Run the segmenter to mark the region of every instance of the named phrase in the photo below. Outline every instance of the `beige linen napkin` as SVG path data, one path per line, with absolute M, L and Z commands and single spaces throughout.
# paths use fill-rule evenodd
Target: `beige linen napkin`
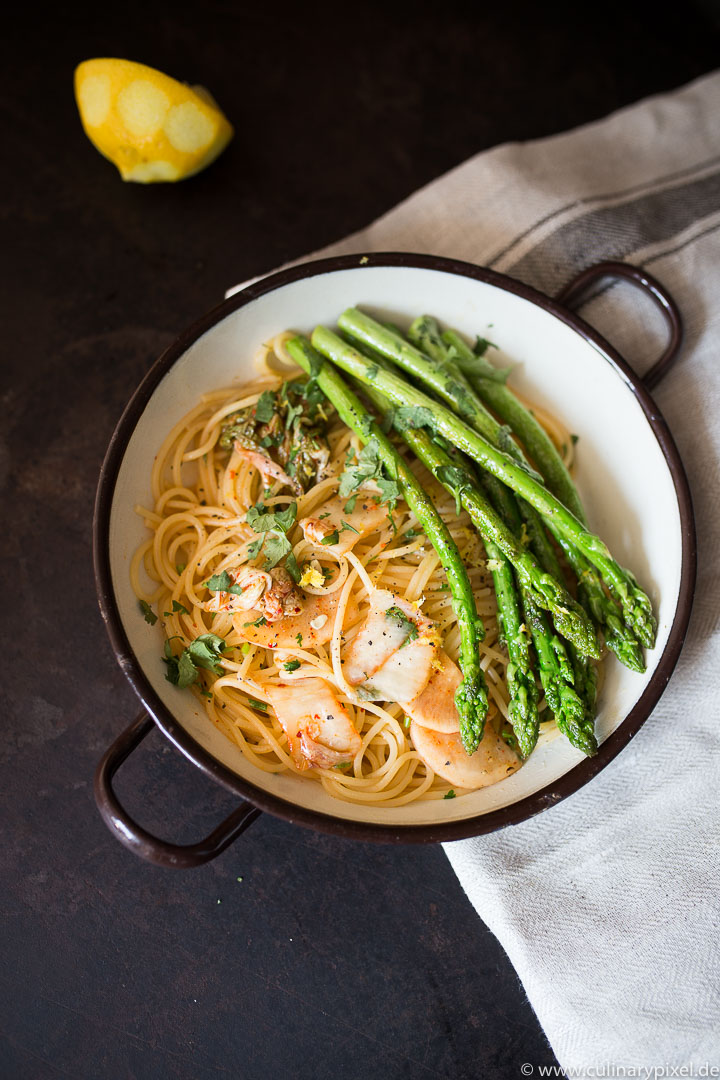
M 606 258 L 623 259 L 650 269 L 675 295 L 687 323 L 684 356 L 654 393 L 678 443 L 693 490 L 700 547 L 697 595 L 689 635 L 675 675 L 652 716 L 624 752 L 580 792 L 532 820 L 489 836 L 445 845 L 448 856 L 475 909 L 503 943 L 561 1064 L 586 1076 L 673 1075 L 672 1068 L 693 1066 L 695 1075 L 720 1075 L 720 1024 L 720 634 L 720 121 L 720 73 L 711 74 L 670 95 L 654 97 L 579 130 L 539 141 L 501 146 L 475 157 L 418 192 L 363 231 L 313 256 L 386 250 L 442 254 L 492 267 L 552 294 L 583 267 Z M 657 353 L 663 332 L 647 301 L 628 285 L 598 291 L 582 308 L 582 313 L 641 371 Z

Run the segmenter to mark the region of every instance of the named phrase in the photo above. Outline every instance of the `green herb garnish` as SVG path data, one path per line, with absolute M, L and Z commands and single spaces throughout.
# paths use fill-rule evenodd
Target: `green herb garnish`
M 158 618 L 148 603 L 144 600 L 139 600 L 139 608 L 146 622 L 151 625 L 155 625 Z
M 178 658 L 174 655 L 170 646 L 170 638 L 165 642 L 163 662 L 167 665 L 166 679 L 174 685 L 184 689 L 198 680 L 198 668 L 209 670 L 222 675 L 223 669 L 220 663 L 221 653 L 226 647 L 225 640 L 212 633 L 201 635 L 185 648 Z
M 163 613 L 164 617 L 168 617 L 175 613 L 180 613 L 188 615 L 191 613 L 182 604 L 175 600 L 173 600 L 172 605 L 172 611 L 167 611 Z
M 418 629 L 414 622 L 406 616 L 404 612 L 397 606 L 393 606 L 385 611 L 385 617 L 396 623 L 399 628 L 406 631 L 406 636 L 400 648 L 401 648 L 418 637 Z

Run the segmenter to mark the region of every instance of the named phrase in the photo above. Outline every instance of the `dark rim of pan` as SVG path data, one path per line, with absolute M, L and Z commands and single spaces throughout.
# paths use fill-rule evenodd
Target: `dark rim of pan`
M 93 542 L 96 584 L 101 610 L 118 663 L 149 714 L 170 741 L 207 775 L 262 810 L 290 822 L 355 839 L 394 842 L 428 842 L 449 841 L 485 834 L 523 821 L 566 798 L 591 780 L 627 745 L 650 714 L 665 689 L 681 651 L 691 611 L 696 569 L 696 544 L 692 505 L 686 474 L 669 428 L 641 380 L 605 339 L 579 317 L 536 290 L 507 276 L 460 261 L 436 256 L 402 253 L 339 256 L 302 264 L 272 274 L 231 297 L 187 328 L 153 365 L 128 404 L 113 435 L 101 471 L 95 506 Z M 378 824 L 348 819 L 306 808 L 272 794 L 236 774 L 203 748 L 183 727 L 156 694 L 130 646 L 121 621 L 112 584 L 109 549 L 110 514 L 116 481 L 128 443 L 148 402 L 163 377 L 196 340 L 231 313 L 266 294 L 295 281 L 360 266 L 417 268 L 435 270 L 487 283 L 525 299 L 556 317 L 593 345 L 633 391 L 658 442 L 672 476 L 680 514 L 682 539 L 682 562 L 678 604 L 665 650 L 641 697 L 616 730 L 603 743 L 595 757 L 585 759 L 544 788 L 505 807 L 459 820 L 418 825 Z

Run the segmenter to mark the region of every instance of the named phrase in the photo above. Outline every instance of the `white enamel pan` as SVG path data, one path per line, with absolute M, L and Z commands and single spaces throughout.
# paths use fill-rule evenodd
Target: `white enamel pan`
M 587 784 L 628 743 L 658 702 L 677 660 L 689 621 L 695 577 L 695 531 L 687 480 L 674 441 L 649 392 L 677 356 L 682 336 L 680 316 L 672 299 L 655 279 L 628 264 L 604 263 L 587 269 L 553 300 L 509 278 L 472 265 L 438 257 L 404 254 L 360 254 L 294 266 L 250 285 L 191 326 L 155 363 L 125 410 L 109 446 L 98 488 L 94 528 L 94 553 L 99 601 L 117 659 L 142 703 L 142 713 L 118 738 L 97 767 L 96 796 L 101 814 L 118 839 L 141 856 L 166 866 L 195 866 L 220 854 L 262 810 L 303 826 L 365 840 L 433 843 L 486 833 L 525 820 Z M 457 799 L 417 803 L 397 808 L 365 807 L 332 799 L 318 784 L 296 777 L 258 772 L 212 723 L 194 696 L 167 683 L 162 662 L 163 632 L 144 623 L 130 584 L 129 559 L 146 532 L 133 506 L 150 503 L 149 478 L 153 458 L 166 432 L 209 390 L 254 378 L 253 356 L 258 345 L 284 328 L 308 332 L 318 323 L 333 324 L 340 312 L 353 303 L 404 326 L 417 314 L 429 313 L 472 338 L 486 331 L 502 348 L 492 359 L 515 366 L 510 384 L 564 421 L 579 438 L 576 479 L 592 528 L 604 538 L 618 561 L 632 570 L 651 597 L 658 615 L 658 636 L 644 675 L 633 674 L 608 655 L 596 722 L 600 751 L 589 760 L 560 738 L 536 750 L 521 770 L 496 785 Z M 204 841 L 183 848 L 148 834 L 122 807 L 111 785 L 115 771 L 155 724 L 192 763 L 237 795 L 241 805 Z M 618 276 L 645 290 L 661 308 L 669 328 L 669 345 L 650 372 L 642 380 L 599 334 L 569 310 L 569 306 L 592 282 Z

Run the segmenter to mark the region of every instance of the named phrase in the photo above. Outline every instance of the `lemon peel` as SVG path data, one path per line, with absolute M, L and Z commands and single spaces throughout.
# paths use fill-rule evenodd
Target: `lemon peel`
M 225 148 L 233 136 L 233 128 L 205 87 L 190 87 L 146 65 L 122 59 L 99 58 L 85 61 L 76 67 L 74 81 L 76 102 L 85 133 L 96 148 L 118 168 L 123 180 L 142 183 L 173 182 L 193 175 L 208 166 Z

